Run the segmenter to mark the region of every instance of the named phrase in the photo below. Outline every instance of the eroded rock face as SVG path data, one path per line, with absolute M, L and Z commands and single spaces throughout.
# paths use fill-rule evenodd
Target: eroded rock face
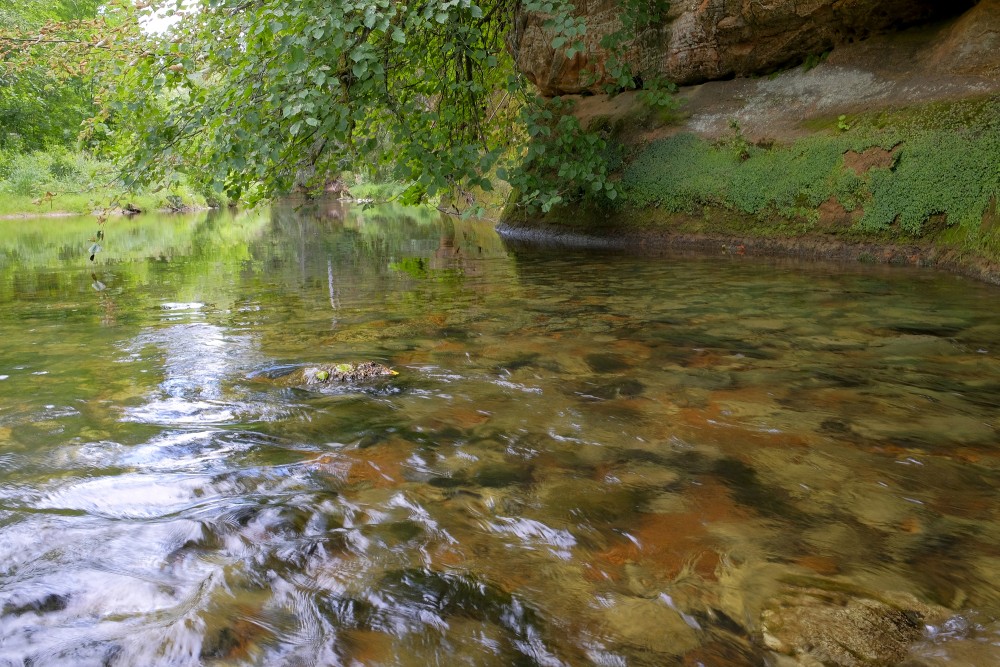
M 930 57 L 945 69 L 958 74 L 976 74 L 986 76 L 1000 76 L 1000 0 L 982 0 L 977 6 L 967 12 L 946 32 L 931 53 Z
M 765 72 L 818 55 L 838 44 L 858 40 L 878 32 L 948 16 L 956 16 L 976 4 L 974 0 L 947 2 L 940 0 L 673 0 L 664 20 L 644 30 L 625 48 L 633 71 L 659 74 L 680 85 Z M 622 0 L 583 0 L 577 3 L 577 12 L 588 21 L 587 52 L 568 60 L 562 51 L 551 49 L 551 37 L 542 27 L 545 17 L 519 9 L 509 44 L 519 67 L 545 96 L 603 91 L 606 54 L 598 45 L 602 37 L 621 28 Z M 584 71 L 592 70 L 603 76 L 595 82 L 588 81 Z M 965 29 L 970 33 L 978 31 L 978 21 Z M 984 0 L 983 5 L 995 4 L 995 0 Z

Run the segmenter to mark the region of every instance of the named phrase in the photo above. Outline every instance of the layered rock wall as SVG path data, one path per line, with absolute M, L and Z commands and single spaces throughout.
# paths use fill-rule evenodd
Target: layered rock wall
M 956 0 L 950 3 L 939 0 L 674 0 L 661 20 L 641 31 L 624 49 L 634 73 L 660 75 L 680 85 L 768 72 L 819 54 L 841 44 L 895 28 L 959 14 L 976 4 L 976 0 Z M 576 11 L 587 20 L 586 52 L 567 59 L 564 50 L 551 48 L 552 37 L 543 27 L 546 16 L 519 10 L 509 43 L 518 66 L 545 96 L 604 91 L 604 64 L 608 55 L 599 45 L 601 38 L 621 28 L 621 14 L 629 9 L 627 0 L 580 0 Z M 585 72 L 592 71 L 599 75 L 595 82 Z M 985 5 L 997 6 L 992 0 L 984 0 Z M 998 39 L 993 32 L 985 37 Z

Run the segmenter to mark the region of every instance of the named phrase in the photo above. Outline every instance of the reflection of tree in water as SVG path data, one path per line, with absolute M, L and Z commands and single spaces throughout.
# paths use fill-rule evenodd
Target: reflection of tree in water
M 367 209 L 346 206 L 342 203 L 319 200 L 302 206 L 286 205 L 272 208 L 270 236 L 284 239 L 282 243 L 255 246 L 255 257 L 271 270 L 299 283 L 323 280 L 333 304 L 348 289 L 363 297 L 374 297 L 385 292 L 401 270 L 419 278 L 431 277 L 427 272 L 450 271 L 453 277 L 478 274 L 482 269 L 474 260 L 507 255 L 503 246 L 489 224 L 454 219 L 435 210 L 394 207 Z M 420 265 L 419 276 L 409 269 Z
M 101 322 L 103 326 L 114 326 L 118 324 L 117 311 L 117 307 L 114 300 L 109 293 L 107 285 L 102 281 L 103 274 L 100 275 L 93 271 L 91 274 L 93 290 L 97 291 L 99 307 L 102 313 Z
M 506 256 L 506 251 L 500 248 L 484 248 L 483 239 L 475 233 L 475 228 L 465 224 L 458 223 L 452 218 L 448 218 L 442 226 L 437 248 L 435 249 L 430 267 L 433 270 L 459 270 L 466 278 L 483 274 L 483 265 L 479 262 L 469 260 L 477 260 L 489 256 Z
M 134 311 L 148 305 L 149 291 L 138 287 L 156 283 L 160 274 L 170 271 L 172 298 L 190 298 L 183 293 L 203 290 L 208 276 L 216 276 L 221 269 L 232 271 L 234 280 L 250 256 L 249 247 L 265 233 L 267 220 L 260 211 L 234 214 L 223 210 L 193 215 L 146 214 L 132 219 L 113 218 L 97 229 L 103 236 L 98 240 L 93 217 L 32 221 L 0 221 L 0 298 L 29 301 L 42 295 L 63 294 L 67 298 L 92 305 L 89 295 L 95 281 L 88 275 L 93 271 L 109 289 L 99 292 L 104 298 L 114 295 L 118 302 L 119 324 Z M 123 292 L 143 303 L 126 303 L 120 297 Z M 90 252 L 94 243 L 101 246 L 100 251 Z
M 364 209 L 344 207 L 339 201 L 334 206 L 321 202 L 311 202 L 307 205 L 297 206 L 292 204 L 278 205 L 271 209 L 271 232 L 284 240 L 282 249 L 293 252 L 295 257 L 284 257 L 299 267 L 325 264 L 326 257 L 332 254 L 336 264 L 357 264 L 359 260 L 385 263 L 403 253 L 430 248 L 428 244 L 434 237 L 441 217 L 439 213 L 416 215 L 408 209 Z

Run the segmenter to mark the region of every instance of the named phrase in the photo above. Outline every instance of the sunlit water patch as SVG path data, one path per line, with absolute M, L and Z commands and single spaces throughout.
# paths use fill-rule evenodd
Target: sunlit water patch
M 103 254 L 95 265 L 83 253 L 93 220 L 0 225 L 0 238 L 11 248 L 0 275 L 0 665 L 711 665 L 839 664 L 984 665 L 1000 663 L 1000 519 L 997 420 L 1000 413 L 1000 314 L 995 312 L 996 288 L 929 271 L 784 263 L 743 258 L 651 258 L 506 248 L 486 224 L 454 221 L 427 212 L 353 211 L 334 205 L 319 209 L 107 222 Z M 290 370 L 372 360 L 400 374 L 357 384 L 301 385 L 280 381 Z

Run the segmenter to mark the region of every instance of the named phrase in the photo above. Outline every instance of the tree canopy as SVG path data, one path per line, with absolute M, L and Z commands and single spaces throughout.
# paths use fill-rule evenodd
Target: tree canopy
M 46 26 L 61 25 L 83 22 L 97 15 L 98 0 L 22 0 L 0 9 L 0 148 L 31 151 L 55 144 L 75 143 L 82 120 L 93 113 L 92 90 L 85 77 L 71 71 L 54 72 L 46 60 L 36 60 L 23 57 L 41 42 L 33 43 L 44 36 Z
M 64 24 L 64 34 L 44 33 L 32 48 L 46 48 L 52 71 L 84 72 L 99 92 L 93 97 L 98 106 L 83 135 L 89 144 L 117 158 L 130 185 L 168 181 L 181 170 L 203 187 L 237 198 L 256 198 L 286 192 L 297 185 L 320 186 L 325 176 L 347 170 L 410 183 L 403 200 L 413 202 L 456 188 L 491 189 L 494 177 L 510 182 L 526 203 L 544 208 L 584 192 L 615 196 L 600 157 L 604 140 L 582 131 L 574 118 L 561 113 L 561 102 L 541 100 L 514 67 L 505 42 L 519 8 L 517 0 L 270 0 L 157 0 L 134 5 L 126 1 L 105 5 L 94 22 Z M 525 0 L 519 9 L 547 13 L 555 45 L 571 51 L 579 49 L 586 26 L 565 0 Z M 153 17 L 177 19 L 164 34 L 148 29 Z

